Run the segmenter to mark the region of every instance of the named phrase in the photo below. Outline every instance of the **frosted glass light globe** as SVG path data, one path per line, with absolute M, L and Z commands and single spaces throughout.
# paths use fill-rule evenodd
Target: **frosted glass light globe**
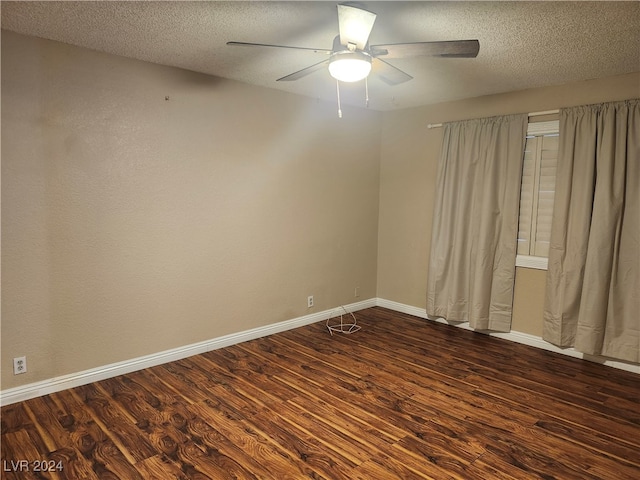
M 355 82 L 363 79 L 367 77 L 371 70 L 371 57 L 364 52 L 358 51 L 344 51 L 334 53 L 329 65 L 329 71 L 332 77 L 343 82 Z

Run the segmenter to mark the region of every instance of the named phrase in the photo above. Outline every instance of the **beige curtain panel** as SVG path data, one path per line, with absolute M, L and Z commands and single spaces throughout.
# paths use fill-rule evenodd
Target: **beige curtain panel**
M 469 322 L 470 327 L 477 330 L 509 331 L 511 326 L 520 186 L 528 115 L 512 115 L 444 124 L 443 143 L 438 168 L 427 291 L 427 314 L 432 318 L 440 317 L 453 322 Z
M 559 346 L 570 347 L 587 354 L 601 355 L 640 364 L 640 99 L 563 109 L 560 113 L 560 132 L 554 213 L 552 224 L 544 318 L 544 339 Z

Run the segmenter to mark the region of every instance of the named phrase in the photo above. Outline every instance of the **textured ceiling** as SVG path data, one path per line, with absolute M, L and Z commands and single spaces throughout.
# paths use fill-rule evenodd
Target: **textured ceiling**
M 369 81 L 370 107 L 379 110 L 402 108 L 640 71 L 640 2 L 414 2 L 361 2 L 356 4 L 378 14 L 370 39 L 371 44 L 464 39 L 479 39 L 481 51 L 476 59 L 453 59 L 426 57 L 389 61 L 414 77 L 413 81 L 391 87 L 372 76 Z M 295 82 L 275 82 L 276 79 L 322 60 L 321 54 L 307 51 L 226 46 L 227 40 L 328 48 L 337 32 L 337 2 L 189 2 L 185 1 L 95 2 L 10 2 L 2 1 L 2 28 L 110 53 L 333 101 L 335 97 L 335 82 L 324 69 Z M 364 105 L 364 87 L 361 83 L 342 89 L 344 103 Z

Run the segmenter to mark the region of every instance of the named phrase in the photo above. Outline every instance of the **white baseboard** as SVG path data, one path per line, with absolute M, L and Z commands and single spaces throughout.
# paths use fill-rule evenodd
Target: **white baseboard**
M 390 309 L 398 312 L 407 314 L 425 319 L 429 319 L 424 308 L 416 307 L 381 298 L 377 298 L 376 305 L 381 307 Z
M 516 331 L 512 331 L 507 333 L 493 332 L 481 332 L 500 338 L 534 347 L 601 364 L 634 373 L 640 374 L 640 365 L 618 361 L 603 357 L 589 355 L 579 352 L 572 348 L 560 348 L 545 341 L 540 337 Z M 467 322 L 457 324 L 448 322 L 441 318 L 429 318 L 425 309 L 378 298 L 375 305 L 421 318 L 430 320 L 468 330 L 472 330 L 469 326 Z
M 87 370 L 40 381 L 0 391 L 0 406 L 7 405 L 71 388 L 178 360 L 217 349 L 325 320 L 330 316 L 339 314 L 335 308 L 276 323 L 236 333 L 193 344 Z M 376 299 L 374 298 L 343 306 L 348 312 L 352 312 L 376 306 Z
M 338 307 L 331 309 L 268 325 L 157 353 L 95 368 L 0 391 L 0 406 L 3 406 L 79 386 L 189 357 L 195 355 L 325 320 L 330 316 L 339 314 Z M 571 348 L 562 350 L 539 337 L 519 332 L 513 331 L 508 333 L 489 332 L 490 335 L 538 348 L 594 362 L 635 373 L 640 374 L 640 365 L 621 362 L 605 358 L 586 355 Z M 376 306 L 382 307 L 421 318 L 470 330 L 468 323 L 452 324 L 440 318 L 431 320 L 424 309 L 380 298 L 373 298 L 343 306 L 349 313 Z

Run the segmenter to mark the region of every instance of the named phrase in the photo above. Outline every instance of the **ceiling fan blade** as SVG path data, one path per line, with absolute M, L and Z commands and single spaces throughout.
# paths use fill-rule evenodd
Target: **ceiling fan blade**
M 399 58 L 405 58 L 419 56 L 434 56 L 458 58 L 474 58 L 478 55 L 479 49 L 479 40 L 459 40 L 457 41 L 417 42 L 413 43 L 391 44 L 375 45 L 370 47 L 371 54 L 375 57 L 382 56 L 386 59 Z
M 347 5 L 338 5 L 338 15 L 340 39 L 340 43 L 345 46 L 349 44 L 355 44 L 358 50 L 364 50 L 376 18 L 376 14 L 371 12 Z
M 324 49 L 304 47 L 293 46 L 277 45 L 270 44 L 252 43 L 231 41 L 226 43 L 227 45 L 234 46 L 257 47 L 281 48 L 290 49 L 304 50 L 311 51 L 318 53 L 324 53 L 329 54 L 333 51 L 329 49 Z
M 380 79 L 389 85 L 393 86 L 413 79 L 412 76 L 394 66 L 379 58 L 374 60 L 372 67 L 373 73 L 377 75 Z
M 306 76 L 325 67 L 328 63 L 328 60 L 324 60 L 315 64 L 293 73 L 280 78 L 275 81 L 294 81 Z

